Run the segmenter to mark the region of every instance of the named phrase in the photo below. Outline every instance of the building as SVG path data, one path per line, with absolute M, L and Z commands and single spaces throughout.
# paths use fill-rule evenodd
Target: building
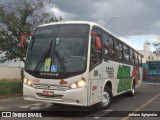
M 146 63 L 148 61 L 155 61 L 160 60 L 160 56 L 156 56 L 156 54 L 155 54 L 151 51 L 150 50 L 150 43 L 149 42 L 145 42 L 144 45 L 144 50 L 138 50 L 144 57 L 143 56 L 142 63 Z
M 146 82 L 156 83 L 160 83 L 160 61 L 148 61 L 145 63 L 143 63 L 143 81 Z
M 155 54 L 151 51 L 150 50 L 150 44 L 149 42 L 145 42 L 144 45 L 144 50 L 137 50 L 144 56 L 142 60 L 143 65 L 142 63 L 143 67 L 143 82 L 156 83 L 160 83 L 160 56 L 156 56 L 156 54 Z

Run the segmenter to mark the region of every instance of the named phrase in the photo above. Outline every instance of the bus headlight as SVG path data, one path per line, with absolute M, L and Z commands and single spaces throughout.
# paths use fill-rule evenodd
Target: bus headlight
M 82 87 L 85 86 L 85 81 L 83 80 L 81 80 L 77 82 L 78 86 L 78 87 Z
M 81 80 L 77 82 L 71 84 L 70 87 L 71 89 L 80 88 L 84 87 L 86 85 L 86 81 L 85 80 Z
M 70 87 L 73 89 L 77 88 L 77 84 L 75 83 L 73 83 L 73 85 L 72 83 Z
M 32 85 L 32 81 L 30 80 L 29 79 L 27 83 L 30 87 Z
M 28 78 L 24 78 L 23 81 L 23 83 L 29 86 L 32 86 L 32 81 L 27 79 Z
M 24 84 L 26 84 L 28 80 L 26 79 L 28 78 L 24 78 L 23 81 Z

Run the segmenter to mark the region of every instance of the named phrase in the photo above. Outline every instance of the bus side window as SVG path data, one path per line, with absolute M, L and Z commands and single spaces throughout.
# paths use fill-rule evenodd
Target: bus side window
M 139 53 L 135 52 L 135 64 L 138 65 L 138 54 Z
M 114 58 L 114 47 L 113 44 L 114 46 L 114 41 L 112 37 L 109 37 L 109 56 L 110 58 Z
M 115 40 L 115 58 L 118 60 L 122 60 L 122 43 L 117 40 Z
M 130 62 L 131 64 L 135 64 L 135 57 L 133 49 L 130 48 L 129 52 L 130 50 Z
M 91 58 L 90 62 L 91 60 L 91 65 L 90 65 L 92 69 L 97 63 L 99 63 L 102 59 L 102 46 L 101 48 L 97 48 L 96 45 L 96 36 L 95 35 L 91 35 Z M 97 34 L 97 36 L 100 40 L 101 43 L 99 44 L 103 44 L 102 43 L 101 35 L 99 34 Z M 94 32 L 93 29 L 92 32 Z M 97 33 L 96 30 L 95 33 Z
M 123 46 L 123 58 L 124 62 L 130 63 L 129 62 L 129 50 L 128 45 L 127 47 L 124 43 Z
M 92 36 L 91 43 L 91 54 L 92 58 L 90 59 L 97 60 L 95 61 L 101 60 L 101 50 L 96 48 L 96 40 L 95 36 Z M 101 38 L 100 39 L 101 41 Z
M 107 35 L 109 34 L 105 33 L 103 35 L 103 51 L 104 59 L 108 58 L 108 57 L 110 58 L 114 58 L 114 46 L 113 48 L 114 43 L 113 38 Z
M 108 41 L 109 37 L 108 34 L 104 33 L 103 34 L 103 53 L 104 59 L 107 59 L 108 55 L 109 47 L 109 39 Z

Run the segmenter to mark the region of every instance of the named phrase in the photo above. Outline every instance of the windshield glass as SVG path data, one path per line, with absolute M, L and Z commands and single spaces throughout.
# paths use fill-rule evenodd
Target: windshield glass
M 80 24 L 65 24 L 63 25 L 54 25 L 38 27 L 34 32 L 34 36 L 33 36 L 29 46 L 26 60 L 25 69 L 31 71 L 50 72 L 54 73 L 59 72 L 79 72 L 84 71 L 86 67 L 87 57 L 88 41 L 89 31 L 89 27 L 88 25 Z

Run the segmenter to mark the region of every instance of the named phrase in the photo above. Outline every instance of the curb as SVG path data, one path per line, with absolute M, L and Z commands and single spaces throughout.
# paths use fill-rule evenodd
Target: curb
M 142 83 L 142 85 L 149 85 L 160 86 L 160 83 Z
M 12 98 L 21 97 L 23 95 L 21 94 L 13 94 L 9 95 L 2 95 L 0 96 L 0 100 L 3 99 L 8 99 Z

